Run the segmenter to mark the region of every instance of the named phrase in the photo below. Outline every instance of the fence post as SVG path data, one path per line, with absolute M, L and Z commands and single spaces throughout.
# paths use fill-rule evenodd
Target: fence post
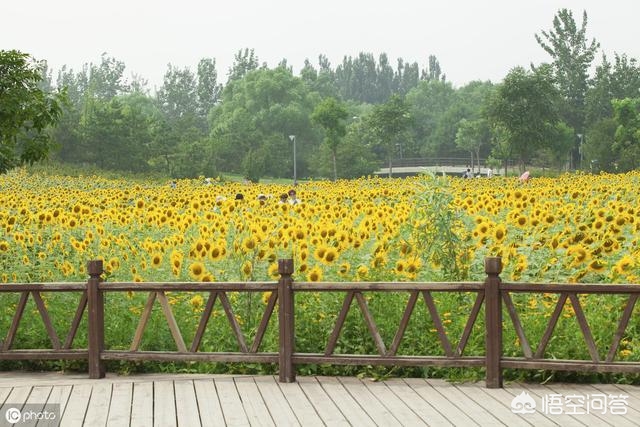
M 293 272 L 293 259 L 282 259 L 278 261 L 278 266 L 280 277 L 278 284 L 279 318 L 279 382 L 295 382 L 295 368 L 292 361 L 292 357 L 295 345 L 294 326 L 294 296 L 292 288 L 293 280 L 291 276 Z
M 90 277 L 87 283 L 88 317 L 88 354 L 89 376 L 92 379 L 104 378 L 105 374 L 105 367 L 104 363 L 101 359 L 101 355 L 104 349 L 104 297 L 103 293 L 99 288 L 103 271 L 103 264 L 102 260 L 93 260 L 88 262 L 87 269 Z
M 485 260 L 485 271 L 487 276 L 484 283 L 485 287 L 485 325 L 486 331 L 485 335 L 486 349 L 486 388 L 503 388 L 503 381 L 500 363 L 502 355 L 502 315 L 501 292 L 500 288 L 501 280 L 499 276 L 502 270 L 502 263 L 500 257 L 487 257 Z

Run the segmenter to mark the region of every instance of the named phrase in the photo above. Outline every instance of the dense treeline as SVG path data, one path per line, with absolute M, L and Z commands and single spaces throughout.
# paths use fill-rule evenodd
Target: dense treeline
M 466 157 L 475 166 L 482 157 L 497 166 L 514 160 L 522 169 L 530 165 L 592 170 L 628 170 L 640 166 L 640 67 L 635 59 L 616 53 L 612 60 L 603 55 L 590 76 L 600 47 L 596 40 L 586 37 L 587 16 L 584 12 L 579 26 L 570 11 L 563 9 L 556 14 L 551 30 L 534 35 L 541 47 L 550 54 L 550 63 L 513 68 L 501 83 L 475 81 L 456 88 L 448 81 L 435 55 L 428 58 L 426 67 L 400 59 L 393 65 L 385 53 L 376 58 L 370 52 L 346 57 L 335 68 L 322 54 L 315 65 L 308 59 L 297 76 L 285 60 L 269 69 L 250 48 L 238 52 L 223 84 L 213 58 L 202 58 L 195 71 L 168 65 L 162 86 L 152 93 L 142 77 L 125 78 L 126 64 L 105 54 L 99 64 L 86 64 L 81 71 L 63 68 L 54 79 L 52 70 L 43 69 L 42 89 L 65 88 L 68 100 L 52 136 L 59 146 L 54 155 L 61 161 L 132 171 L 157 171 L 175 177 L 214 176 L 224 173 L 239 173 L 255 181 L 264 176 L 291 177 L 294 166 L 292 147 L 293 134 L 297 145 L 296 162 L 298 177 L 354 177 L 368 174 L 396 158 L 427 157 Z
M 384 54 L 376 60 L 373 55 L 362 53 L 355 58 L 345 57 L 343 63 L 333 69 L 325 56 L 320 56 L 317 68 L 307 60 L 298 77 L 284 61 L 272 69 L 260 64 L 253 50 L 246 49 L 238 52 L 225 84 L 220 84 L 214 59 L 206 58 L 201 60 L 195 73 L 187 68 L 181 69 L 169 66 L 162 85 L 154 94 L 149 94 L 143 79 L 126 80 L 124 63 L 104 55 L 100 64 L 88 64 L 79 72 L 65 68 L 59 72 L 55 83 L 48 72 L 47 85 L 68 88 L 69 101 L 63 118 L 54 134 L 61 147 L 57 155 L 61 161 L 94 164 L 102 167 L 137 171 L 155 169 L 172 176 L 210 176 L 226 172 L 240 173 L 254 180 L 262 176 L 287 177 L 292 175 L 293 161 L 290 135 L 297 135 L 297 166 L 300 176 L 328 176 L 333 170 L 333 160 L 323 143 L 325 130 L 311 122 L 312 111 L 325 99 L 335 99 L 345 111 L 342 124 L 347 130 L 336 143 L 336 176 L 351 177 L 370 173 L 378 168 L 380 147 L 358 129 L 372 107 L 385 101 L 393 94 L 406 94 L 422 83 L 435 85 L 453 93 L 453 89 L 441 73 L 437 59 L 429 57 L 429 69 L 420 69 L 417 63 L 409 63 L 399 59 L 394 70 Z M 406 155 L 416 156 L 423 155 L 415 144 L 405 144 Z

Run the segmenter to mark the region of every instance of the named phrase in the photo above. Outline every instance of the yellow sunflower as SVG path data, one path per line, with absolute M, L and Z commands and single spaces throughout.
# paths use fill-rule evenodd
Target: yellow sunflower
M 323 277 L 323 273 L 321 268 L 319 266 L 315 266 L 309 270 L 306 276 L 307 280 L 311 282 L 317 282 L 321 281 Z
M 205 268 L 204 264 L 198 261 L 196 261 L 189 266 L 189 274 L 192 279 L 196 281 L 198 281 L 204 276 L 205 272 Z
M 627 274 L 632 270 L 636 263 L 634 259 L 629 255 L 624 255 L 621 259 L 616 262 L 613 268 L 614 272 L 619 275 L 623 275 Z

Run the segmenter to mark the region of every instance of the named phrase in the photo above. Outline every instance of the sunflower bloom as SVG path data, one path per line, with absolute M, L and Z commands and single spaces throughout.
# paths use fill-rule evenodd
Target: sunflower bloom
M 252 261 L 246 261 L 242 264 L 241 269 L 241 271 L 244 276 L 247 277 L 251 276 L 251 274 L 253 271 L 253 266 L 251 262 Z
M 202 311 L 201 310 L 204 303 L 203 297 L 199 294 L 196 294 L 191 298 L 190 303 L 192 307 L 194 312 Z
M 193 262 L 189 267 L 189 274 L 192 279 L 198 281 L 202 278 L 205 273 L 205 269 L 204 265 L 200 262 Z
M 625 275 L 629 273 L 635 265 L 635 260 L 629 255 L 624 255 L 613 267 L 614 272 L 619 275 Z
M 322 270 L 319 266 L 315 266 L 309 270 L 306 277 L 308 281 L 313 282 L 318 282 L 322 280 L 323 274 Z

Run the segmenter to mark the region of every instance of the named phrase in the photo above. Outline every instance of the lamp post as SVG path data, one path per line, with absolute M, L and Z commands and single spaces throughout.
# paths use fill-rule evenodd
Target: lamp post
M 289 139 L 292 141 L 293 145 L 293 186 L 297 185 L 297 168 L 296 147 L 296 136 L 294 135 L 289 135 Z
M 401 161 L 403 158 L 403 152 L 402 143 L 396 143 L 396 147 L 398 148 L 399 152 L 399 157 Z
M 579 139 L 579 168 L 582 169 L 583 167 L 583 157 L 584 159 L 583 150 L 583 134 L 577 134 L 577 136 Z

